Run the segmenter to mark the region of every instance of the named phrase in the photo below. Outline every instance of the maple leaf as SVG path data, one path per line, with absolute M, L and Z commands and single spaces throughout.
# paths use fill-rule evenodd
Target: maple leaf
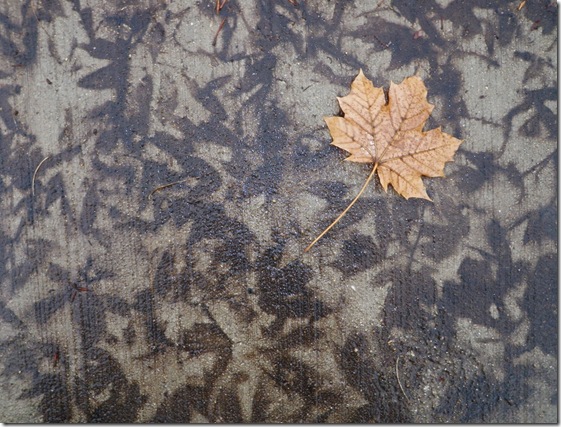
M 350 153 L 346 160 L 363 163 L 373 163 L 373 169 L 359 193 L 337 219 L 304 250 L 307 251 L 346 214 L 362 194 L 376 172 L 385 191 L 391 183 L 395 191 L 407 199 L 413 197 L 431 200 L 427 194 L 421 176 L 435 177 L 444 176 L 444 164 L 451 160 L 462 141 L 442 132 L 440 127 L 426 132 L 422 130 L 434 106 L 426 101 L 427 91 L 421 79 L 415 76 L 407 78 L 400 84 L 391 83 L 387 103 L 383 89 L 374 87 L 361 71 L 352 83 L 350 95 L 338 98 L 344 117 L 335 116 L 325 118 L 333 140 L 332 144 Z

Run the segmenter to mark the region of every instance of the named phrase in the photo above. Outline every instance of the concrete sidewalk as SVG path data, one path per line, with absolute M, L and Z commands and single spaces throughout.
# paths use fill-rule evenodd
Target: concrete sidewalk
M 558 423 L 557 92 L 557 4 L 549 1 L 388 0 L 374 1 L 227 1 L 217 14 L 215 1 L 7 1 L 0 4 L 0 271 L 0 422 L 209 422 Z M 342 221 L 307 254 L 302 250 L 348 205 L 363 184 L 372 166 L 344 162 L 345 154 L 333 146 L 323 117 L 338 114 L 337 96 L 345 96 L 360 68 L 379 87 L 415 74 L 423 79 L 435 108 L 425 129 L 438 128 L 465 141 L 441 178 L 423 179 L 433 201 L 400 198 L 391 188 L 386 195 L 377 179 Z

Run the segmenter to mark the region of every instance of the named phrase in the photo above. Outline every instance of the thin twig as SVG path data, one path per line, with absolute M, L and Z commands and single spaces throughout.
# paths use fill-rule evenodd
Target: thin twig
M 185 179 L 170 183 L 160 186 L 151 191 L 148 197 L 148 198 L 152 198 L 151 197 L 155 192 L 168 187 L 185 182 L 189 179 L 188 178 L 186 179 Z
M 378 166 L 378 163 L 376 163 L 373 168 L 371 172 L 363 186 L 357 195 L 353 200 L 341 214 L 321 233 L 304 251 L 305 252 L 309 251 L 333 226 L 341 219 L 356 202 L 363 193 L 367 186 L 374 176 Z
M 35 181 L 38 171 L 43 164 L 43 163 L 47 161 L 51 156 L 50 155 L 46 157 L 40 162 L 36 168 L 32 177 L 32 196 L 34 197 L 35 192 L 34 187 L 35 189 Z
M 372 35 L 375 39 L 384 49 L 388 49 L 390 46 L 392 42 L 391 41 L 387 43 L 382 42 L 375 34 L 372 34 Z
M 223 19 L 214 37 L 212 44 L 213 47 L 216 46 L 218 36 L 224 25 L 226 20 L 226 18 L 223 18 Z
M 405 392 L 400 380 L 399 373 L 399 362 L 400 356 L 398 356 L 396 360 L 396 365 L 395 367 L 398 384 L 402 392 L 406 399 L 406 400 L 410 400 Z

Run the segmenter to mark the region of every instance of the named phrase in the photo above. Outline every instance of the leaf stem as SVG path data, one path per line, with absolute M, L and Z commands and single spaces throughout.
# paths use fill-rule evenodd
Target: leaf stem
M 357 195 L 341 214 L 311 243 L 308 246 L 304 251 L 305 252 L 309 251 L 333 226 L 339 222 L 343 217 L 357 201 L 363 193 L 370 182 L 374 176 L 378 166 L 378 163 L 376 163 L 366 181 Z

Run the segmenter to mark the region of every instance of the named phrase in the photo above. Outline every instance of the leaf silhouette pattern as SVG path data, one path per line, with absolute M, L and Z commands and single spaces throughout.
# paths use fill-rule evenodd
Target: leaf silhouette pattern
M 557 422 L 557 196 L 553 179 L 557 176 L 555 77 L 556 3 L 530 0 L 519 13 L 513 1 L 336 2 L 271 0 L 250 2 L 229 0 L 217 16 L 214 2 L 103 2 L 96 8 L 85 2 L 0 1 L 0 321 L 0 411 L 4 422 L 257 422 L 261 423 L 440 422 Z M 340 225 L 347 235 L 306 258 L 297 252 L 302 238 L 319 220 L 328 223 L 355 197 L 353 182 L 374 165 L 341 163 L 322 119 L 335 93 L 346 93 L 351 75 L 359 69 L 386 88 L 389 76 L 422 75 L 435 108 L 426 122 L 464 140 L 445 179 L 423 179 L 433 203 L 375 191 L 363 196 Z M 513 103 L 492 102 L 499 88 L 507 87 Z M 148 197 L 153 188 L 176 180 L 183 183 Z M 36 175 L 33 197 L 32 182 L 37 164 L 50 155 Z M 227 21 L 212 47 L 216 29 L 225 16 Z M 412 39 L 418 29 L 427 37 Z

